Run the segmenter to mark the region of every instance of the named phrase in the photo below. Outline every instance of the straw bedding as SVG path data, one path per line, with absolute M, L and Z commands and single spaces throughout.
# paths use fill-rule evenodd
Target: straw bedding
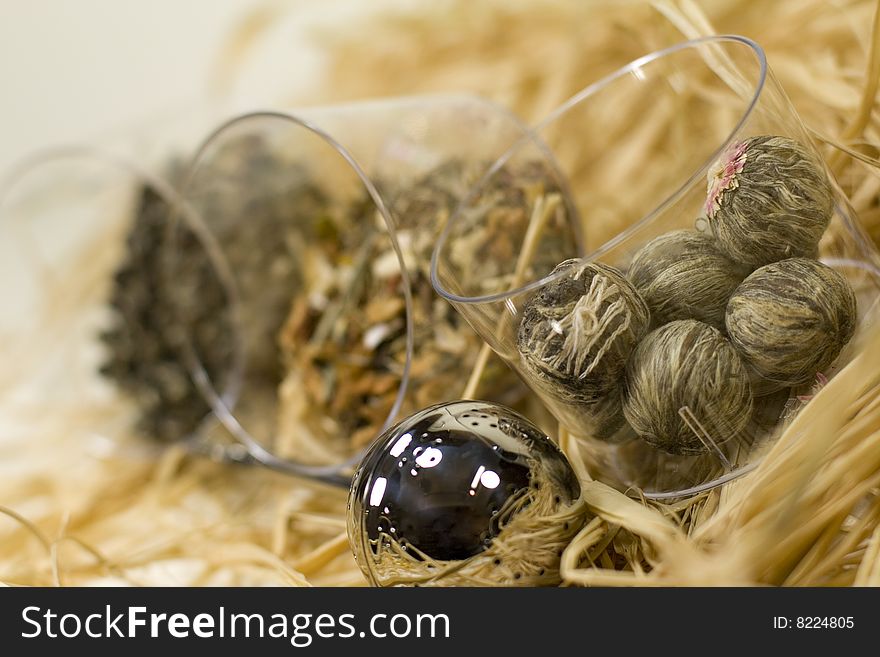
M 30 361 L 7 341 L 0 401 L 0 581 L 12 585 L 126 584 L 149 585 L 364 585 L 344 538 L 345 492 L 259 470 L 225 466 L 185 455 L 180 449 L 149 444 L 128 432 L 131 410 L 100 394 L 89 407 L 72 407 L 59 395 L 50 405 L 32 393 L 31 380 L 47 374 L 22 367 Z M 866 1 L 786 0 L 771 3 L 725 0 L 701 2 L 458 2 L 422 4 L 419 10 L 382 9 L 354 29 L 316 30 L 316 42 L 326 54 L 326 72 L 308 100 L 328 100 L 450 90 L 480 92 L 534 121 L 590 81 L 641 54 L 686 38 L 709 33 L 741 33 L 765 46 L 770 63 L 848 193 L 869 236 L 880 241 L 880 179 L 877 162 L 880 127 L 874 108 L 880 63 L 875 3 Z M 585 501 L 595 515 L 563 553 L 562 580 L 570 585 L 880 585 L 880 325 L 857 336 L 857 357 L 811 400 L 751 473 L 719 490 L 669 504 L 633 500 L 582 475 Z M 79 294 L 60 300 L 50 323 L 40 329 L 62 337 L 79 329 L 73 318 L 78 303 L 107 293 L 98 273 L 122 240 L 120 234 L 100 236 L 75 270 Z M 232 51 L 242 54 L 262 37 L 253 20 L 232 41 Z M 611 219 L 589 227 L 599 243 L 622 228 Z M 91 436 L 87 427 L 110 420 L 118 429 L 113 435 Z M 561 431 L 559 441 L 577 463 L 578 442 Z M 575 148 L 561 156 L 577 165 Z

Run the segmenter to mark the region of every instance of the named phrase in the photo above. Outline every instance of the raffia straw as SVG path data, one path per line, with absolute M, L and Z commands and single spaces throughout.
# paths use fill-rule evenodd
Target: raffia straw
M 548 220 L 561 204 L 561 198 L 559 194 L 551 194 L 538 197 L 534 205 L 512 277 L 509 288 L 514 289 L 522 285 L 527 269 L 533 258 Z M 484 343 L 461 396 L 462 399 L 475 399 L 481 378 L 492 352 L 490 346 Z M 500 331 L 505 320 L 502 316 L 496 329 L 496 333 Z
M 11 509 L 0 506 L 0 514 L 8 516 L 25 527 L 30 534 L 36 538 L 47 551 L 51 550 L 51 542 L 48 538 L 39 528 L 26 518 Z
M 63 536 L 52 543 L 50 550 L 50 555 L 52 566 L 52 576 L 56 586 L 60 587 L 64 586 L 63 579 L 64 568 L 61 561 L 60 554 L 60 549 L 66 542 L 78 547 L 94 559 L 94 565 L 109 571 L 114 570 L 108 560 L 94 547 L 72 536 Z M 117 570 L 116 574 L 120 574 Z
M 348 534 L 344 531 L 311 552 L 296 560 L 295 567 L 303 575 L 307 576 L 318 571 L 329 563 L 338 556 L 348 551 L 349 547 Z
M 855 586 L 866 587 L 870 586 L 875 587 L 880 586 L 880 526 L 874 532 L 869 543 L 861 564 L 858 569 L 854 583 Z
M 857 112 L 847 127 L 841 132 L 840 140 L 845 142 L 861 137 L 868 126 L 875 105 L 877 92 L 880 81 L 880 2 L 875 9 L 871 33 L 871 40 L 864 86 Z M 834 172 L 839 174 L 844 163 L 841 150 L 837 150 L 829 156 L 828 163 Z
M 581 448 L 580 441 L 574 436 L 560 423 L 557 432 L 557 439 L 560 448 L 567 457 L 573 468 L 580 482 L 586 482 L 592 480 L 586 467 L 586 463 L 581 453 Z

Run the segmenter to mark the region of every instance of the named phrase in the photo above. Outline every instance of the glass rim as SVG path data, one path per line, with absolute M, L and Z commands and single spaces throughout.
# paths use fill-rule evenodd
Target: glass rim
M 409 388 L 414 345 L 412 283 L 396 233 L 396 224 L 380 192 L 352 153 L 330 134 L 312 120 L 288 111 L 278 110 L 255 110 L 236 115 L 223 122 L 205 137 L 188 160 L 186 174 L 180 193 L 184 199 L 206 153 L 220 136 L 241 124 L 253 119 L 263 119 L 290 124 L 315 136 L 329 146 L 356 175 L 386 225 L 386 237 L 390 242 L 401 270 L 406 318 L 405 355 L 404 365 L 394 402 L 377 435 L 381 434 L 395 423 Z M 193 350 L 186 364 L 198 389 L 208 404 L 214 416 L 256 460 L 265 466 L 291 474 L 335 483 L 340 471 L 352 466 L 362 457 L 364 450 L 360 450 L 342 462 L 324 465 L 314 465 L 280 457 L 256 440 L 238 420 L 234 409 L 237 399 L 224 399 L 218 394 L 199 357 Z M 229 270 L 232 311 L 237 325 L 241 302 L 233 271 Z M 196 214 L 197 226 L 187 226 L 195 230 L 219 252 L 220 246 L 213 244 L 211 228 Z M 243 376 L 247 369 L 246 354 L 242 353 L 240 369 L 232 375 Z M 193 348 L 187 335 L 188 350 Z M 173 222 L 168 222 L 169 229 L 174 227 Z M 224 257 L 222 261 L 224 267 L 228 268 Z
M 577 263 L 509 290 L 486 295 L 464 296 L 452 292 L 444 287 L 438 272 L 441 254 L 453 227 L 463 214 L 465 208 L 488 182 L 525 143 L 543 144 L 541 132 L 571 109 L 621 78 L 651 63 L 684 50 L 712 43 L 732 43 L 744 46 L 755 56 L 759 69 L 751 99 L 724 140 L 699 167 L 650 211 L 589 254 L 578 256 L 578 260 L 592 261 L 611 250 L 661 213 L 679 198 L 721 155 L 750 117 L 766 84 L 768 67 L 765 51 L 758 43 L 748 37 L 733 34 L 707 36 L 689 40 L 643 55 L 583 88 L 561 104 L 528 130 L 526 134 L 499 157 L 459 203 L 438 239 L 432 254 L 430 273 L 431 284 L 438 295 L 453 303 L 472 305 L 507 301 L 516 296 L 532 291 L 564 276 Z M 577 215 L 573 215 L 570 220 L 577 221 Z

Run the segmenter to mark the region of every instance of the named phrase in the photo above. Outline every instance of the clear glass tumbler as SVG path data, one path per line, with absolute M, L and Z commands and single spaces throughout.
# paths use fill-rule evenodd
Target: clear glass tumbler
M 223 427 L 263 463 L 290 472 L 343 480 L 370 441 L 403 415 L 450 397 L 451 389 L 462 385 L 482 343 L 455 312 L 434 295 L 430 280 L 430 257 L 436 240 L 458 202 L 502 153 L 531 134 L 519 120 L 498 106 L 476 97 L 447 95 L 373 101 L 284 112 L 255 112 L 233 117 L 208 135 L 182 170 L 181 195 L 195 222 L 170 222 L 179 270 L 189 261 L 187 234 L 193 230 L 217 257 L 228 296 L 226 306 L 236 340 L 230 367 L 217 367 L 212 341 L 191 332 L 187 361 L 197 383 Z M 560 189 L 562 178 L 549 152 L 535 141 L 531 147 L 543 155 L 536 165 L 519 172 L 492 198 L 518 213 L 522 195 Z M 496 367 L 487 375 L 486 390 L 510 403 L 526 391 L 505 367 Z M 178 295 L 182 316 L 199 291 Z M 220 390 L 231 389 L 225 400 Z
M 678 357 L 686 364 L 698 349 L 686 340 L 684 346 L 654 341 L 662 346 L 632 357 L 649 333 L 680 317 L 667 317 L 635 283 L 647 257 L 649 265 L 665 258 L 670 266 L 695 253 L 660 248 L 664 239 L 689 240 L 697 245 L 697 271 L 668 289 L 687 300 L 685 315 L 699 321 L 700 335 L 716 342 L 701 354 L 714 364 L 730 345 L 725 309 L 738 284 L 760 265 L 799 256 L 815 258 L 841 273 L 856 296 L 858 327 L 869 320 L 880 288 L 878 257 L 783 91 L 768 68 L 763 49 L 746 37 L 717 36 L 685 42 L 637 59 L 581 91 L 534 127 L 535 135 L 505 152 L 462 202 L 442 235 L 432 256 L 432 279 L 437 292 L 456 308 L 480 336 L 525 380 L 565 428 L 580 439 L 592 475 L 623 490 L 636 490 L 650 498 L 676 497 L 706 490 L 735 478 L 755 466 L 765 445 L 810 396 L 853 357 L 852 339 L 833 363 L 815 370 L 807 381 L 775 378 L 736 361 L 710 375 L 704 386 L 719 398 L 701 406 L 680 404 L 677 387 L 693 384 L 696 369 L 682 369 L 666 386 L 640 389 L 645 404 L 635 408 L 639 383 L 634 372 L 655 376 L 657 370 L 641 366 L 643 353 L 668 372 Z M 699 300 L 707 277 L 712 276 L 710 253 L 718 251 L 724 232 L 717 214 L 722 193 L 734 191 L 764 136 L 783 137 L 782 143 L 820 184 L 795 185 L 796 196 L 827 190 L 818 228 L 808 225 L 808 213 L 785 215 L 792 224 L 784 236 L 758 235 L 746 228 L 756 248 L 722 253 L 729 267 L 721 304 L 710 308 Z M 543 195 L 523 199 L 512 229 L 495 225 L 486 192 L 502 182 L 508 167 L 526 167 L 542 156 L 533 149 L 536 142 L 546 143 L 564 173 L 568 204 Z M 688 427 L 682 446 L 663 444 L 664 436 L 634 431 L 630 417 L 651 423 L 670 415 Z M 548 220 L 579 222 L 584 239 L 583 247 L 557 237 Z M 510 250 L 520 259 L 490 248 L 472 249 L 474 243 L 500 245 L 514 237 Z M 819 244 L 795 244 L 794 234 L 810 233 Z M 667 338 L 684 325 L 669 326 L 662 334 Z M 710 393 L 690 394 L 704 400 Z

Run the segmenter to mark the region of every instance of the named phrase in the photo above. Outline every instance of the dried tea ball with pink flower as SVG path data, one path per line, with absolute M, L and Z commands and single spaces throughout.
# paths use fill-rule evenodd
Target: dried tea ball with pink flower
M 553 275 L 565 270 L 565 274 L 546 284 L 524 308 L 517 336 L 517 344 L 525 369 L 532 376 L 537 387 L 555 399 L 570 403 L 591 403 L 612 390 L 618 385 L 627 360 L 634 347 L 647 331 L 650 317 L 647 305 L 629 281 L 615 268 L 599 263 L 570 259 L 554 268 Z
M 743 281 L 729 301 L 726 313 L 727 331 L 734 346 L 757 377 L 778 387 L 800 385 L 808 382 L 835 360 L 854 333 L 857 313 L 855 294 L 845 277 L 837 271 L 817 261 L 805 258 L 793 258 L 770 264 L 758 269 Z
M 778 136 L 760 136 L 733 143 L 710 169 L 708 175 L 708 193 L 705 208 L 707 222 L 721 249 L 734 261 L 754 268 L 791 257 L 816 255 L 819 240 L 827 227 L 833 210 L 832 190 L 824 169 L 817 156 L 803 145 L 789 138 Z
M 659 326 L 678 319 L 696 319 L 723 330 L 725 309 L 730 296 L 748 272 L 721 252 L 711 237 L 693 230 L 679 230 L 661 235 L 644 246 L 635 256 L 627 273 L 630 280 L 649 306 L 653 326 Z
M 709 452 L 712 443 L 719 445 L 737 436 L 749 422 L 753 404 L 748 371 L 729 341 L 715 327 L 691 319 L 673 321 L 649 333 L 638 346 L 627 364 L 623 412 L 630 425 L 640 437 L 652 446 L 672 454 L 699 454 Z

